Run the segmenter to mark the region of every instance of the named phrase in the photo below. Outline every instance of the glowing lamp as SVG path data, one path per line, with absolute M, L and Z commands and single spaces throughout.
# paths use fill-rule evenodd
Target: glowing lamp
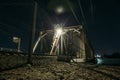
M 64 12 L 64 8 L 61 6 L 60 6 L 56 8 L 56 13 L 60 14 Z
M 62 34 L 62 29 L 60 28 L 59 27 L 56 31 L 57 34 L 60 35 Z

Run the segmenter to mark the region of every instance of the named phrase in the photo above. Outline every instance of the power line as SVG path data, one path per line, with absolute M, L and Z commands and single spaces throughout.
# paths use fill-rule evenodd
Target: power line
M 76 14 L 73 9 L 69 0 L 68 0 L 68 4 L 75 18 L 78 23 L 80 23 L 80 22 Z
M 94 22 L 94 12 L 93 9 L 94 11 L 93 6 L 93 2 L 94 1 L 90 0 L 90 4 L 91 16 L 92 21 Z
M 80 0 L 77 0 L 80 8 L 81 12 L 84 22 L 86 25 L 87 27 L 87 24 L 84 13 L 82 7 Z

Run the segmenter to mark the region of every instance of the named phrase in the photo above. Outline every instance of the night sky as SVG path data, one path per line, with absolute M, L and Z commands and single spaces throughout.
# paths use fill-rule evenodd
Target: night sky
M 88 37 L 91 42 L 96 53 L 105 54 L 110 54 L 114 52 L 120 52 L 120 6 L 120 1 L 118 0 L 70 0 L 69 1 L 73 10 L 75 14 L 74 16 L 70 8 L 70 5 L 69 6 L 67 0 L 37 0 L 38 5 L 37 8 L 37 13 L 36 32 L 36 37 L 38 36 L 39 30 L 52 29 L 53 29 L 55 24 L 62 24 L 65 26 L 72 26 L 84 24 L 85 28 L 86 28 L 87 34 Z M 21 48 L 23 51 L 27 51 L 28 49 L 29 36 L 30 32 L 30 28 L 32 21 L 32 0 L 0 0 L 0 47 L 9 48 L 17 48 L 17 44 L 13 43 L 12 41 L 12 37 L 15 36 L 21 37 L 22 41 L 21 44 Z M 58 14 L 55 12 L 55 8 L 58 6 L 63 6 L 65 10 L 62 14 Z M 80 6 L 81 6 L 82 10 L 81 12 Z M 79 5 L 79 1 L 80 1 L 80 4 L 82 5 Z M 74 17 L 77 16 L 77 19 Z

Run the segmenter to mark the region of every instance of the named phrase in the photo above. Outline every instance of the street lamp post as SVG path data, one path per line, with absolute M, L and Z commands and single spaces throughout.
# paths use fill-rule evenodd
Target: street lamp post
M 59 49 L 59 40 L 62 34 L 62 27 L 61 29 L 59 25 L 59 29 L 57 25 L 56 27 L 58 28 L 55 29 L 55 33 L 54 37 L 53 44 L 52 48 L 50 52 L 50 55 L 52 55 L 56 52 L 57 46 Z
M 56 30 L 56 34 L 59 36 L 56 37 L 59 37 L 58 48 L 58 53 L 59 55 L 62 54 L 62 35 L 63 31 L 61 27 Z

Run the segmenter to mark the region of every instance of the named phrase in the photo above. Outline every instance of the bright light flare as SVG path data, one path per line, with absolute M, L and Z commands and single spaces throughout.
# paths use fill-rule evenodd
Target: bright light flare
M 56 29 L 56 33 L 59 35 L 63 34 L 62 33 L 62 29 L 61 28 L 57 28 L 59 29 Z

